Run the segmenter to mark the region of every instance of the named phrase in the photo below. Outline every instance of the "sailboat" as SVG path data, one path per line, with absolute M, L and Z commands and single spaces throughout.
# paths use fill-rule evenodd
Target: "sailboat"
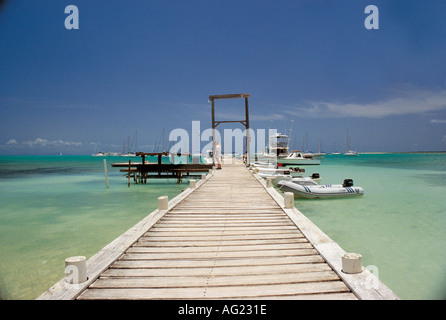
M 136 130 L 131 143 L 130 145 L 130 136 L 128 136 L 128 140 L 126 145 L 123 146 L 123 151 L 120 155 L 120 156 L 129 157 L 136 157 L 137 143 L 137 130 Z M 135 142 L 135 152 L 131 152 L 130 150 L 132 149 L 134 140 Z M 127 152 L 124 151 L 127 149 Z
M 358 153 L 355 151 L 351 150 L 350 140 L 348 130 L 347 128 L 347 152 L 343 154 L 346 156 L 358 156 Z

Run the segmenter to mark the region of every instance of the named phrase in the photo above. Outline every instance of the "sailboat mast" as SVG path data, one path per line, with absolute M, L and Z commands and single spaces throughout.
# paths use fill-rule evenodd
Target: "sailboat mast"
M 347 127 L 347 142 L 346 140 L 347 146 L 347 153 L 350 149 L 349 134 L 348 129 Z

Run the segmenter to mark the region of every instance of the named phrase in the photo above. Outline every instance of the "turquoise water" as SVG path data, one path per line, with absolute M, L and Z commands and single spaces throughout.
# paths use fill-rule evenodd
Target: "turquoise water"
M 321 165 L 316 168 L 307 168 L 306 173 L 319 172 L 322 178 L 322 184 L 342 183 L 345 178 L 352 178 L 355 185 L 365 188 L 365 195 L 360 198 L 349 199 L 309 200 L 295 199 L 295 206 L 343 248 L 348 252 L 356 252 L 362 254 L 364 266 L 372 265 L 377 268 L 379 278 L 402 299 L 442 299 L 446 298 L 446 168 L 446 154 L 362 154 L 357 157 L 348 157 L 341 155 L 326 156 Z
M 157 207 L 157 196 L 166 195 L 172 198 L 188 185 L 177 185 L 175 180 L 150 181 L 145 185 L 132 185 L 128 189 L 127 182 L 117 168 L 110 168 L 111 162 L 128 162 L 128 158 L 107 157 L 110 188 L 105 187 L 103 158 L 87 156 L 41 156 L 37 157 L 0 157 L 0 296 L 6 299 L 34 299 L 64 276 L 64 259 L 71 256 L 84 255 L 88 258 L 135 224 Z M 365 189 L 364 197 L 352 199 L 310 200 L 295 200 L 295 206 L 347 251 L 362 253 L 364 266 L 373 265 L 378 269 L 378 277 L 403 299 L 442 299 L 446 297 L 446 256 L 444 248 L 446 244 L 446 201 L 442 200 L 446 191 L 446 154 L 390 154 L 362 155 L 357 157 L 329 156 L 322 160 L 322 166 L 308 167 L 306 173 L 319 172 L 323 183 L 341 183 L 346 178 L 352 178 L 355 184 Z
M 157 208 L 157 198 L 162 195 L 168 195 L 170 200 L 186 187 L 178 184 L 173 180 L 163 180 L 151 181 L 145 185 L 135 185 L 132 181 L 131 188 L 127 187 L 127 179 L 123 177 L 118 168 L 111 168 L 111 162 L 127 162 L 128 158 L 107 157 L 110 189 L 106 189 L 103 158 L 87 156 L 60 156 L 48 157 L 0 157 L 0 257 L 0 293 L 3 299 L 34 299 L 64 276 L 64 259 L 71 256 L 83 255 L 89 258 L 148 214 Z

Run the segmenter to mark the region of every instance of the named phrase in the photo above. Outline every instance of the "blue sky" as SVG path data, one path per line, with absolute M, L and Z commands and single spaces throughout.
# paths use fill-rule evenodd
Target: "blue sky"
M 211 126 L 209 95 L 233 93 L 251 93 L 249 101 L 251 125 L 254 129 L 274 128 L 281 132 L 291 133 L 292 144 L 300 149 L 304 137 L 308 134 L 308 146 L 315 151 L 320 142 L 324 151 L 345 151 L 347 127 L 354 150 L 361 151 L 393 151 L 446 150 L 446 2 L 431 0 L 325 0 L 252 0 L 120 0 L 51 0 L 41 1 L 9 0 L 0 11 L 0 154 L 90 154 L 96 151 L 121 151 L 129 136 L 133 137 L 137 129 L 139 151 L 151 152 L 164 131 L 166 135 L 175 128 L 190 130 L 194 120 L 200 121 L 202 130 Z M 243 114 L 243 100 L 219 100 L 216 104 L 218 120 L 238 120 Z M 371 3 L 379 9 L 379 30 L 366 30 L 364 8 Z M 67 30 L 64 25 L 67 5 L 76 5 L 79 10 L 79 29 Z M 225 125 L 222 129 L 241 128 L 235 125 Z

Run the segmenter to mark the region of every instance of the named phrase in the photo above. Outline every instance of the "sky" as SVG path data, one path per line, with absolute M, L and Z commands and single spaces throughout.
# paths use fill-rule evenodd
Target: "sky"
M 192 134 L 192 121 L 200 121 L 200 131 L 211 127 L 211 105 L 208 101 L 210 95 L 248 93 L 250 125 L 255 131 L 273 129 L 289 135 L 292 149 L 301 149 L 304 142 L 310 151 L 345 152 L 348 129 L 352 149 L 363 152 L 444 151 L 446 147 L 446 1 L 426 0 L 122 0 L 9 0 L 0 5 L 0 155 L 91 154 L 98 151 L 121 152 L 128 141 L 137 138 L 138 151 L 157 152 L 163 140 L 168 148 L 169 133 L 180 127 Z M 243 99 L 216 100 L 216 120 L 239 120 L 245 116 Z M 367 5 L 375 5 L 378 19 L 370 21 L 379 29 L 367 29 L 365 22 L 372 12 L 365 13 Z M 75 22 L 71 11 L 64 12 L 69 4 L 78 8 L 78 29 L 66 29 Z M 221 124 L 219 129 L 245 129 L 239 124 Z

